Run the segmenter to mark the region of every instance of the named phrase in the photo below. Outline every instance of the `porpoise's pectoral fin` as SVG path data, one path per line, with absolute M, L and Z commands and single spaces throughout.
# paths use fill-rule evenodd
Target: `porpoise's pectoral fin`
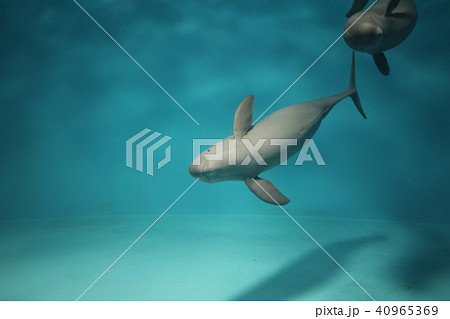
M 386 76 L 389 75 L 390 71 L 390 68 L 386 57 L 383 52 L 378 52 L 380 53 L 373 54 L 374 61 L 378 68 L 381 73 Z
M 240 138 L 246 134 L 252 127 L 252 115 L 253 109 L 254 95 L 249 95 L 242 100 L 235 113 L 234 119 L 233 132 L 235 138 Z
M 291 201 L 286 197 L 268 180 L 257 177 L 254 178 L 249 178 L 245 180 L 246 184 L 253 193 L 262 200 L 268 203 L 276 205 L 286 205 Z
M 346 15 L 347 18 L 349 18 L 355 14 L 356 13 L 360 11 L 365 7 L 369 0 L 354 0 L 353 6 L 352 7 Z
M 386 9 L 385 16 L 387 16 L 391 15 L 393 11 L 398 5 L 400 1 L 401 0 L 390 0 L 388 4 Z

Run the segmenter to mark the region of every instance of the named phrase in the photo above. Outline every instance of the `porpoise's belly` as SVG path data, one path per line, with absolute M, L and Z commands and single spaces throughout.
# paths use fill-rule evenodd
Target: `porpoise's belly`
M 253 171 L 259 173 L 281 164 L 280 152 L 282 148 L 280 144 L 286 143 L 286 158 L 290 158 L 295 154 L 300 151 L 306 139 L 311 139 L 319 127 L 321 122 L 324 108 L 318 100 L 288 106 L 273 113 L 255 125 L 243 139 L 248 139 L 252 145 L 256 145 L 261 142 L 258 152 L 268 165 L 261 165 L 251 156 L 252 160 L 247 166 L 253 166 Z M 295 145 L 288 145 L 293 144 L 295 139 Z M 262 140 L 265 140 L 263 144 Z
M 412 0 L 401 0 L 395 9 L 393 10 L 392 15 L 387 17 L 384 15 L 389 1 L 385 0 L 383 1 L 379 1 L 369 10 L 376 13 L 383 22 L 384 30 L 384 35 L 378 46 L 376 51 L 381 52 L 389 50 L 395 47 L 401 43 L 411 34 L 415 27 L 417 21 L 418 15 L 416 7 Z

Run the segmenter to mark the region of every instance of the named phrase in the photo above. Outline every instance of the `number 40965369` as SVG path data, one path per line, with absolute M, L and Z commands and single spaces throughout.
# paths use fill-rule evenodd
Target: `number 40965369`
M 381 306 L 377 307 L 376 312 L 380 315 L 404 315 L 408 316 L 413 315 L 429 315 L 433 316 L 438 314 L 438 307 L 436 306 L 400 306 L 402 307 L 394 306 Z

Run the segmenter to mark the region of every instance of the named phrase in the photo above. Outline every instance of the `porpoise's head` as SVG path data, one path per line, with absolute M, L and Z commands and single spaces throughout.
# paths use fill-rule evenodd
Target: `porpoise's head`
M 219 166 L 214 162 L 216 161 L 208 160 L 212 157 L 217 155 L 216 150 L 218 146 L 214 145 L 203 152 L 190 164 L 189 169 L 189 173 L 195 178 L 197 178 L 204 182 L 216 182 L 214 177 L 215 173 L 214 167 L 210 167 L 212 163 L 216 164 L 215 166 Z
M 374 17 L 368 14 L 362 17 L 358 21 L 359 15 L 355 14 L 347 21 L 345 28 L 344 39 L 347 44 L 353 49 L 357 51 L 364 52 L 372 54 L 378 52 L 377 48 L 383 36 L 383 31 L 382 24 Z
M 211 183 L 235 180 L 241 180 L 239 169 L 239 166 L 232 160 L 229 159 L 235 157 L 229 153 L 233 151 L 233 147 L 230 147 L 229 143 L 230 137 L 223 140 L 204 151 L 189 165 L 189 173 L 195 178 L 197 178 L 204 182 Z

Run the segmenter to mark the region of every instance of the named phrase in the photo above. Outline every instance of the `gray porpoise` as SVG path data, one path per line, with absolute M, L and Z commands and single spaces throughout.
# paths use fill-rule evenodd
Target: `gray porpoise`
M 224 181 L 244 181 L 250 190 L 258 197 L 265 202 L 277 205 L 286 205 L 290 200 L 285 196 L 268 180 L 259 178 L 259 174 L 281 164 L 281 148 L 279 144 L 271 144 L 275 140 L 289 140 L 296 141 L 296 145 L 287 145 L 284 154 L 288 158 L 299 152 L 307 139 L 311 139 L 319 127 L 322 121 L 337 103 L 347 97 L 351 97 L 362 116 L 366 117 L 362 107 L 355 83 L 355 55 L 353 51 L 349 88 L 345 91 L 335 95 L 320 99 L 314 100 L 285 107 L 271 114 L 253 126 L 252 119 L 254 95 L 249 95 L 241 102 L 235 114 L 233 130 L 233 135 L 224 139 L 203 152 L 197 157 L 189 167 L 189 171 L 192 176 L 205 182 L 212 183 Z M 259 145 L 258 152 L 264 161 L 264 165 L 257 161 L 254 153 L 250 152 L 246 143 L 250 143 L 254 146 Z M 211 155 L 215 156 L 220 155 L 220 159 L 211 159 Z M 232 163 L 229 158 L 234 158 Z
M 416 24 L 418 17 L 416 6 L 412 0 L 379 0 L 360 18 L 364 11 L 363 9 L 369 0 L 355 0 L 353 6 L 347 14 L 348 20 L 345 26 L 345 30 L 349 29 L 344 35 L 345 42 L 354 50 L 371 54 L 380 72 L 385 75 L 390 74 L 390 68 L 387 59 L 383 52 L 395 47 L 405 40 L 412 32 Z

